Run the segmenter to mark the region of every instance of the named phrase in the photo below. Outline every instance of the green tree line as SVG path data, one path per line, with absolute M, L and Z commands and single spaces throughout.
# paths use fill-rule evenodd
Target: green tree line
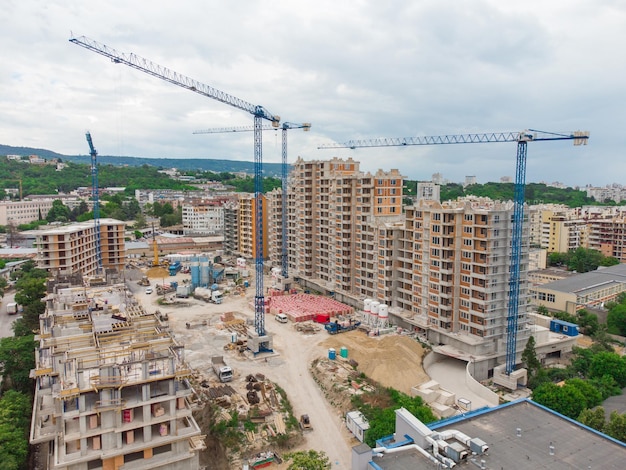
M 565 205 L 569 207 L 581 207 L 585 205 L 616 205 L 615 201 L 597 201 L 587 196 L 585 191 L 572 188 L 559 188 L 548 186 L 542 183 L 525 183 L 525 201 L 529 204 L 553 203 Z M 440 197 L 441 201 L 455 200 L 459 197 L 470 196 L 487 197 L 493 200 L 505 201 L 514 199 L 515 183 L 499 183 L 474 184 L 466 186 L 456 183 L 444 184 L 440 186 Z M 404 196 L 415 195 L 418 181 L 413 180 L 406 180 L 404 186 Z
M 35 467 L 29 463 L 29 436 L 33 402 L 34 383 L 30 376 L 30 371 L 35 368 L 35 347 L 34 332 L 39 329 L 39 315 L 44 312 L 45 306 L 41 299 L 46 295 L 45 281 L 48 275 L 44 270 L 36 269 L 34 261 L 28 261 L 10 276 L 16 281 L 15 301 L 23 307 L 22 315 L 13 324 L 14 336 L 0 339 L 0 373 L 2 377 L 2 384 L 0 388 L 0 460 L 2 469 L 11 470 L 24 470 Z

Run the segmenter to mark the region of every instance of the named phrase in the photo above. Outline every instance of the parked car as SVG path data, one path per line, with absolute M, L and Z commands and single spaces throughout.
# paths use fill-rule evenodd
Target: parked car
M 153 293 L 153 289 L 151 287 L 147 287 L 145 291 L 146 294 L 151 294 Z

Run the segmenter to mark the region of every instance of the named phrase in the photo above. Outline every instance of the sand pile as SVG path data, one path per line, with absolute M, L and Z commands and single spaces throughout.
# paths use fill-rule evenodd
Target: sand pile
M 342 347 L 348 348 L 348 358 L 358 362 L 358 369 L 374 380 L 385 386 L 391 387 L 409 395 L 411 387 L 422 383 L 430 379 L 422 367 L 423 348 L 418 342 L 408 336 L 392 335 L 377 337 L 369 337 L 359 330 L 328 337 L 322 344 L 325 348 L 335 348 L 338 356 Z

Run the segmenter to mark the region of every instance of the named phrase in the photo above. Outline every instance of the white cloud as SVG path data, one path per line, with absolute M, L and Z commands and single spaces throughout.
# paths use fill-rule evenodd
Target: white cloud
M 622 156 L 626 66 L 620 46 L 626 43 L 626 4 L 611 0 L 535 1 L 520 2 L 431 0 L 392 2 L 320 0 L 316 2 L 242 1 L 235 6 L 225 2 L 190 0 L 178 2 L 112 0 L 104 4 L 73 1 L 9 0 L 1 12 L 4 65 L 0 69 L 0 144 L 42 147 L 66 154 L 88 153 L 83 131 L 90 130 L 100 154 L 173 157 L 252 159 L 252 134 L 192 135 L 193 130 L 253 124 L 249 114 L 179 88 L 69 43 L 70 34 L 85 35 L 121 52 L 131 52 L 249 102 L 262 105 L 285 121 L 313 123 L 311 133 L 290 132 L 289 158 L 324 159 L 339 156 L 356 158 L 364 170 L 398 168 L 406 177 L 428 179 L 435 171 L 456 182 L 475 174 L 479 182 L 496 181 L 502 176 L 515 176 L 515 144 L 497 144 L 320 151 L 317 145 L 350 139 L 521 130 L 528 127 L 550 131 L 591 130 L 589 147 L 573 148 L 568 142 L 528 144 L 527 181 L 562 181 L 572 185 L 621 183 L 626 164 Z M 280 161 L 275 135 L 267 136 L 264 143 L 264 161 Z

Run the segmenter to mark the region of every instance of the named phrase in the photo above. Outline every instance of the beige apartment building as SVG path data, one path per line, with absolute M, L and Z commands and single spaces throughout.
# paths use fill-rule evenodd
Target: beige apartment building
M 47 468 L 54 470 L 153 470 L 197 470 L 199 466 L 199 451 L 205 448 L 204 437 L 192 415 L 191 399 L 193 391 L 188 379 L 192 373 L 184 359 L 184 347 L 176 342 L 155 314 L 149 314 L 126 289 L 123 283 L 92 287 L 89 279 L 74 275 L 49 280 L 45 312 L 40 318 L 39 344 L 35 351 L 35 391 L 30 438 L 30 444 L 47 444 Z
M 52 207 L 54 199 L 53 198 L 43 199 L 16 201 L 4 201 L 0 202 L 0 225 L 7 226 L 10 222 L 16 226 L 40 220 L 45 218 Z
M 256 207 L 257 201 L 254 194 L 240 194 L 238 198 L 237 216 L 236 219 L 238 236 L 236 237 L 238 243 L 235 252 L 238 255 L 247 258 L 256 258 L 256 241 L 259 234 L 257 227 L 260 223 L 263 251 L 262 258 L 266 259 L 268 255 L 268 226 L 267 199 L 263 194 L 260 199 L 263 206 L 263 220 L 257 222 L 257 218 Z
M 99 267 L 97 252 L 97 226 L 98 228 L 103 268 L 121 271 L 125 263 L 125 242 L 124 238 L 125 226 L 124 222 L 113 219 L 106 218 L 100 219 L 98 225 L 91 221 L 58 226 L 36 232 L 36 244 L 38 251 L 36 260 L 39 267 L 48 270 L 52 275 L 80 273 L 85 276 L 95 274 Z
M 418 184 L 418 202 L 402 211 L 403 177 L 395 170 L 387 172 L 380 170 L 374 174 L 361 172 L 357 161 L 336 159 L 325 161 L 296 161 L 290 176 L 290 258 L 292 275 L 361 309 L 366 298 L 386 304 L 395 324 L 417 331 L 446 354 L 481 363 L 473 368 L 477 376 L 486 378 L 489 369 L 502 362 L 506 351 L 513 202 L 502 203 L 480 198 L 440 203 L 436 184 Z M 523 229 L 518 312 L 518 350 L 520 354 L 530 334 L 526 312 L 528 296 L 528 225 Z
M 328 161 L 306 161 L 299 158 L 294 164 L 290 175 L 289 222 L 290 271 L 296 276 L 311 280 L 331 292 L 337 291 L 349 294 L 363 294 L 359 286 L 366 284 L 364 289 L 375 289 L 373 280 L 378 270 L 378 263 L 374 261 L 379 250 L 374 238 L 377 234 L 369 226 L 393 219 L 400 220 L 402 212 L 402 188 L 403 178 L 396 169 L 384 173 L 381 169 L 375 174 L 360 172 L 359 163 L 351 159 L 344 160 L 336 158 Z
M 413 315 L 406 318 L 407 323 L 420 327 L 431 343 L 447 345 L 464 352 L 467 356 L 497 357 L 505 354 L 506 348 L 511 250 L 513 202 L 504 203 L 482 198 L 468 198 L 460 200 L 444 202 L 422 199 L 414 206 L 406 209 L 406 228 L 402 245 L 406 247 L 398 261 L 402 268 L 398 270 L 398 283 L 407 294 L 410 288 L 413 294 L 396 302 L 397 306 Z M 526 303 L 528 294 L 528 230 L 524 228 L 522 236 L 522 249 L 518 303 L 517 338 L 520 345 L 524 345 L 529 335 L 527 327 Z M 412 271 L 406 270 L 412 264 Z
M 587 245 L 588 233 L 588 226 L 586 221 L 581 217 L 580 212 L 577 208 L 571 208 L 561 205 L 550 204 L 530 206 L 528 210 L 528 216 L 530 243 L 545 249 L 550 253 L 564 253 Z

